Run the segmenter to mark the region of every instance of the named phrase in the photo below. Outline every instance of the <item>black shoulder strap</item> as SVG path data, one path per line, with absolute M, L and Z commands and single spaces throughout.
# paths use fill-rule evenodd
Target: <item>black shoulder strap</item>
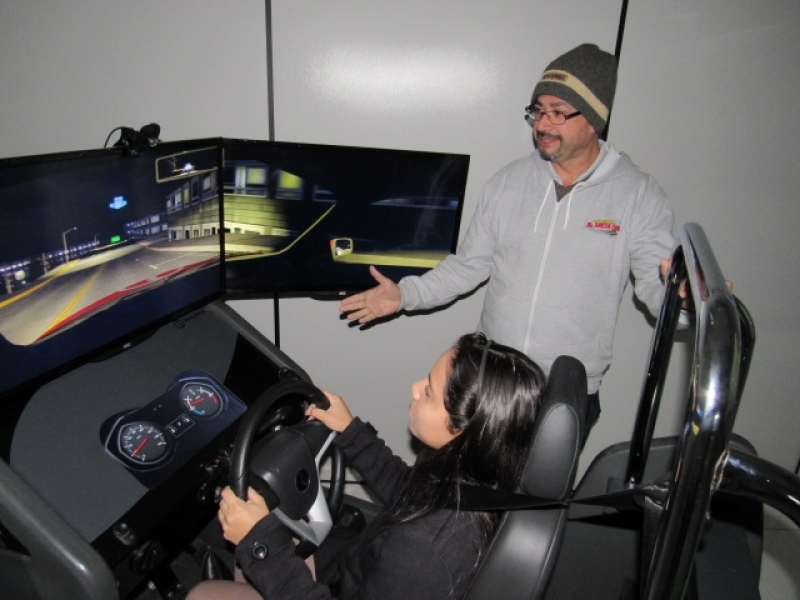
M 595 496 L 577 498 L 573 497 L 561 500 L 545 498 L 469 485 L 460 485 L 459 497 L 452 499 L 447 507 L 463 511 L 479 511 L 483 512 L 563 508 L 573 504 L 584 504 L 609 507 L 621 510 L 643 510 L 647 499 L 661 506 L 666 496 L 666 489 L 658 484 L 646 485 Z

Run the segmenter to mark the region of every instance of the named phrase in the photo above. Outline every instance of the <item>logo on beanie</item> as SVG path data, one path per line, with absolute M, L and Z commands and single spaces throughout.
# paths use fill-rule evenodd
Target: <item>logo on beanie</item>
M 585 227 L 587 230 L 606 234 L 611 236 L 615 236 L 621 231 L 621 226 L 617 221 L 609 219 L 597 219 L 599 220 L 588 221 Z
M 568 73 L 549 71 L 544 73 L 541 77 L 541 81 L 547 81 L 552 80 L 561 82 L 565 82 L 569 77 Z

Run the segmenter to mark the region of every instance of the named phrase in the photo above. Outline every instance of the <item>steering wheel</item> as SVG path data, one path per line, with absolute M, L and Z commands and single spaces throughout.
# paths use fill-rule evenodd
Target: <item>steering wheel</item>
M 231 461 L 230 486 L 238 497 L 247 500 L 247 487 L 251 487 L 264 497 L 271 512 L 301 539 L 297 552 L 302 556 L 308 556 L 318 547 L 329 533 L 341 505 L 344 486 L 344 461 L 341 449 L 331 443 L 336 434 L 319 422 L 304 420 L 305 409 L 311 403 L 323 408 L 329 407 L 329 401 L 318 388 L 302 380 L 291 379 L 279 382 L 260 395 L 246 413 L 238 430 Z M 320 484 L 319 468 L 322 457 L 330 450 L 331 454 L 332 472 L 330 488 L 327 499 Z

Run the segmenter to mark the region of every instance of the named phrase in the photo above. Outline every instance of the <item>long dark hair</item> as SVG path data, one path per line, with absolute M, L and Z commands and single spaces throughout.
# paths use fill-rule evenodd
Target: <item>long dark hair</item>
M 442 448 L 422 453 L 412 469 L 408 480 L 392 506 L 392 522 L 405 522 L 448 506 L 459 505 L 460 485 L 469 484 L 514 491 L 518 485 L 545 382 L 543 371 L 529 358 L 513 348 L 489 341 L 481 332 L 462 336 L 454 346 L 444 394 L 444 405 L 450 416 L 450 430 L 462 432 Z M 479 555 L 491 537 L 497 524 L 496 513 L 472 512 L 471 516 L 480 534 Z

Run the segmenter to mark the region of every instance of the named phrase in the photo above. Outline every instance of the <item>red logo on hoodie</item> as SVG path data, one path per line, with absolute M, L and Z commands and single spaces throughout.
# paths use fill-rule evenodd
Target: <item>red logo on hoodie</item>
M 621 229 L 621 225 L 616 221 L 608 219 L 599 219 L 597 220 L 589 221 L 585 226 L 587 230 L 603 233 L 613 236 L 618 234 Z

